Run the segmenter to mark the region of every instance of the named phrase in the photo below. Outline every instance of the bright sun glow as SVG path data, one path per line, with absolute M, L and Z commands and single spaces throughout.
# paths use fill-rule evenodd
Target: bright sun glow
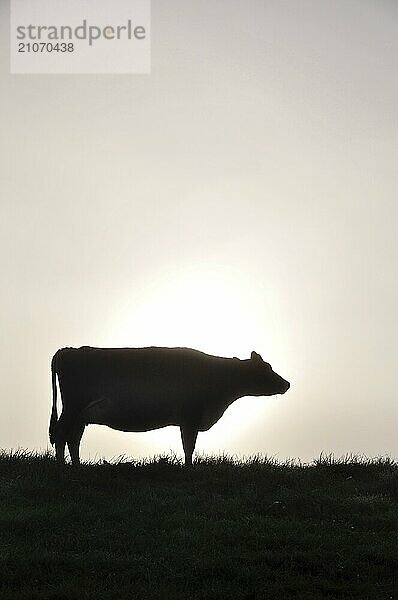
M 140 287 L 140 292 L 138 296 L 132 291 L 130 296 L 126 298 L 122 311 L 110 326 L 108 333 L 108 345 L 137 347 L 150 346 L 183 346 L 195 348 L 215 355 L 248 358 L 253 349 L 262 353 L 265 359 L 270 357 L 275 349 L 274 337 L 277 297 L 272 288 L 265 289 L 259 285 L 254 273 L 242 268 L 223 265 L 213 266 L 197 266 L 182 268 L 172 273 L 164 272 Z M 199 435 L 197 447 L 198 451 L 215 452 L 223 449 L 228 441 L 240 436 L 250 429 L 250 425 L 272 405 L 272 399 L 267 399 L 266 403 L 250 398 L 250 410 L 240 401 L 228 409 L 222 420 L 208 432 Z M 179 431 L 175 428 L 167 428 L 144 434 L 154 452 L 176 450 L 180 453 Z

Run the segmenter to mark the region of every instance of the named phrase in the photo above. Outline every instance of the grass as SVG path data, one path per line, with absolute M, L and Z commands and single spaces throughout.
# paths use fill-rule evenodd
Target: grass
M 159 457 L 153 460 L 138 462 L 117 461 L 112 464 L 84 464 L 79 468 L 65 467 L 60 473 L 52 456 L 19 451 L 10 453 L 3 451 L 0 455 L 1 536 L 0 541 L 0 600 L 168 599 L 173 600 L 225 599 L 238 600 L 291 600 L 352 599 L 365 600 L 398 598 L 397 568 L 398 544 L 398 464 L 387 458 L 369 459 L 352 456 L 341 459 L 325 456 L 309 465 L 294 463 L 280 464 L 271 459 L 258 456 L 242 463 L 226 457 L 198 459 L 192 470 L 185 469 L 176 457 Z

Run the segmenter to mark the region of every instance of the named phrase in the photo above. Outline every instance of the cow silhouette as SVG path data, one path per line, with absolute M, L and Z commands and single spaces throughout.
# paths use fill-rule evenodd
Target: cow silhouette
M 229 405 L 239 398 L 245 396 L 267 396 L 284 393 L 290 388 L 290 383 L 274 372 L 269 364 L 263 361 L 260 355 L 253 351 L 250 359 L 226 358 L 209 355 L 193 349 L 152 347 L 144 348 L 96 348 L 86 346 L 79 348 L 64 348 L 57 351 L 51 361 L 53 401 L 49 430 L 50 442 L 55 445 L 57 462 L 63 463 L 67 443 L 72 464 L 79 464 L 79 446 L 86 424 L 102 424 L 117 430 L 141 432 L 173 425 L 180 427 L 186 465 L 191 465 L 198 432 L 210 429 L 221 417 Z M 58 421 L 57 406 L 57 375 L 62 401 L 62 412 Z

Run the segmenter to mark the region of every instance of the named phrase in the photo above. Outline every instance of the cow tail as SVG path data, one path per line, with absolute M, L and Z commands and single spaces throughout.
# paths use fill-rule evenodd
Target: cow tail
M 51 362 L 52 387 L 52 409 L 49 428 L 49 436 L 50 442 L 53 446 L 55 442 L 55 437 L 56 427 L 58 419 L 57 406 L 57 395 L 56 372 L 56 355 L 54 355 Z

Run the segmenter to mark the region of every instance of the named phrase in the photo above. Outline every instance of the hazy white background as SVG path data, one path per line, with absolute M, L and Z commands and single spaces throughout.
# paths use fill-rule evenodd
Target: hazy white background
M 248 454 L 256 452 L 309 459 L 322 452 L 397 453 L 397 280 L 398 4 L 392 0 L 194 0 L 152 0 L 152 75 L 83 76 L 9 75 L 8 2 L 1 0 L 0 187 L 1 217 L 1 354 L 0 447 L 46 448 L 50 400 L 50 358 L 58 347 L 83 344 L 104 346 L 185 345 L 218 354 L 247 358 L 254 348 L 291 382 L 291 390 L 284 397 L 240 399 L 210 432 L 199 435 L 198 451 Z M 83 457 L 110 457 L 121 453 L 142 456 L 180 448 L 179 432 L 175 428 L 144 434 L 126 434 L 91 425 L 82 442 Z

